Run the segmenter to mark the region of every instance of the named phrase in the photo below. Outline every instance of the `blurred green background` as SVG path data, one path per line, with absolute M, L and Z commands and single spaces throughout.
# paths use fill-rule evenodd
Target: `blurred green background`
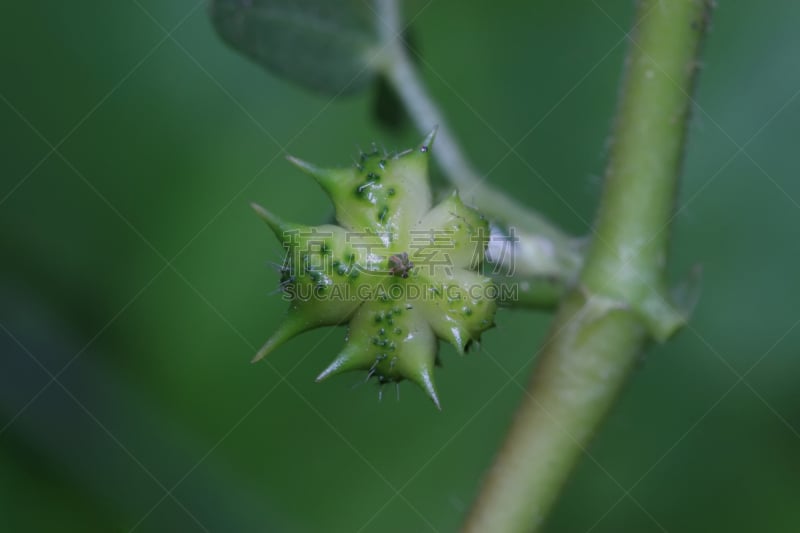
M 418 136 L 382 130 L 371 118 L 371 95 L 336 101 L 308 93 L 266 73 L 222 44 L 211 28 L 205 8 L 191 0 L 159 1 L 58 1 L 7 4 L 0 25 L 0 509 L 0 531 L 454 531 L 468 506 L 518 403 L 549 315 L 503 311 L 478 352 L 461 359 L 447 346 L 436 377 L 444 409 L 439 413 L 408 383 L 378 401 L 377 389 L 354 374 L 315 385 L 314 378 L 342 344 L 344 329 L 320 330 L 300 337 L 271 356 L 271 364 L 249 365 L 249 358 L 285 312 L 270 261 L 281 261 L 280 246 L 247 205 L 254 200 L 289 218 L 310 223 L 324 221 L 332 211 L 321 190 L 282 159 L 283 150 L 322 164 L 349 164 L 358 144 L 405 148 Z M 577 470 L 549 523 L 549 531 L 800 531 L 800 326 L 798 139 L 800 135 L 800 3 L 720 1 L 705 52 L 675 227 L 671 265 L 676 278 L 698 262 L 704 269 L 702 295 L 690 327 L 671 342 L 648 351 L 630 386 Z M 407 5 L 427 63 L 422 73 L 478 167 L 487 172 L 541 119 L 517 150 L 546 180 L 538 179 L 515 155 L 505 158 L 488 179 L 578 234 L 585 234 L 599 195 L 608 134 L 633 6 L 630 1 L 464 3 L 414 0 Z

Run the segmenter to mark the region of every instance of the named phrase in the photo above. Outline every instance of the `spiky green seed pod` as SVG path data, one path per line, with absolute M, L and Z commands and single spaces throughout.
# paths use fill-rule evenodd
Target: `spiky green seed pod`
M 492 325 L 496 306 L 491 280 L 479 273 L 489 234 L 488 224 L 479 213 L 464 204 L 456 193 L 434 207 L 427 175 L 430 153 L 435 133 L 434 129 L 416 149 L 391 155 L 376 151 L 361 154 L 353 168 L 323 169 L 290 156 L 290 161 L 316 179 L 331 198 L 339 225 L 306 226 L 284 222 L 259 205 L 252 205 L 285 247 L 286 259 L 282 267 L 281 287 L 290 304 L 287 318 L 253 359 L 257 361 L 294 336 L 312 328 L 349 323 L 345 348 L 318 377 L 318 381 L 346 371 L 362 370 L 381 384 L 407 379 L 419 385 L 440 408 L 432 374 L 438 354 L 438 338 L 450 342 L 461 354 Z

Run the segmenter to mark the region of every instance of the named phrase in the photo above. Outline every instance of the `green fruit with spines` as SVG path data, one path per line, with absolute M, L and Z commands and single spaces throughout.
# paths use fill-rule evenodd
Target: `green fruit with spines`
M 290 304 L 286 320 L 256 354 L 255 362 L 297 334 L 318 327 L 350 323 L 344 349 L 318 377 L 318 381 L 346 371 L 361 370 L 380 384 L 409 380 L 420 386 L 439 408 L 440 404 L 432 373 L 438 361 L 438 338 L 448 341 L 461 353 L 487 329 L 493 326 L 496 307 L 490 280 L 479 273 L 489 233 L 487 221 L 474 209 L 465 205 L 456 193 L 434 207 L 428 179 L 428 168 L 435 129 L 415 149 L 392 155 L 375 150 L 361 154 L 352 168 L 324 169 L 289 156 L 290 161 L 316 179 L 334 203 L 338 225 L 309 226 L 285 222 L 257 204 L 252 205 L 282 243 L 287 257 L 281 269 L 281 287 Z

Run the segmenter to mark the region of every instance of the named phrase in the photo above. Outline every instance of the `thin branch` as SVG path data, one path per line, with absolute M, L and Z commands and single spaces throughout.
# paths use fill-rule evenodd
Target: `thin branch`
M 574 279 L 581 262 L 577 240 L 569 236 L 531 208 L 521 204 L 502 192 L 492 187 L 476 170 L 464 153 L 441 111 L 427 90 L 407 53 L 400 29 L 400 15 L 397 0 L 376 0 L 377 18 L 386 53 L 383 70 L 385 76 L 395 89 L 417 128 L 423 134 L 438 126 L 435 144 L 435 160 L 449 181 L 474 203 L 479 209 L 506 229 L 512 226 L 517 230 L 519 239 L 530 238 L 547 241 L 548 245 L 539 248 L 548 252 L 526 258 L 521 266 L 526 273 Z

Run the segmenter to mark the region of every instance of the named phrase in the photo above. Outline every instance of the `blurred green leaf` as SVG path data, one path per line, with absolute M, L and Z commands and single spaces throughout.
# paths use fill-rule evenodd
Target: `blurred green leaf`
M 399 132 L 411 125 L 411 119 L 396 90 L 388 79 L 382 75 L 377 77 L 375 91 L 372 106 L 372 116 L 380 125 L 393 132 Z M 420 48 L 417 42 L 416 33 L 407 27 L 402 34 L 402 44 L 415 66 L 419 68 Z
M 380 125 L 392 131 L 399 131 L 410 125 L 410 119 L 395 90 L 389 82 L 383 76 L 379 76 L 377 80 L 375 94 L 372 108 L 373 116 Z
M 314 91 L 332 95 L 351 94 L 361 91 L 371 83 L 376 69 L 374 58 L 378 41 L 374 14 L 369 3 L 362 0 L 211 0 L 210 11 L 212 21 L 218 33 L 234 48 L 274 73 Z

